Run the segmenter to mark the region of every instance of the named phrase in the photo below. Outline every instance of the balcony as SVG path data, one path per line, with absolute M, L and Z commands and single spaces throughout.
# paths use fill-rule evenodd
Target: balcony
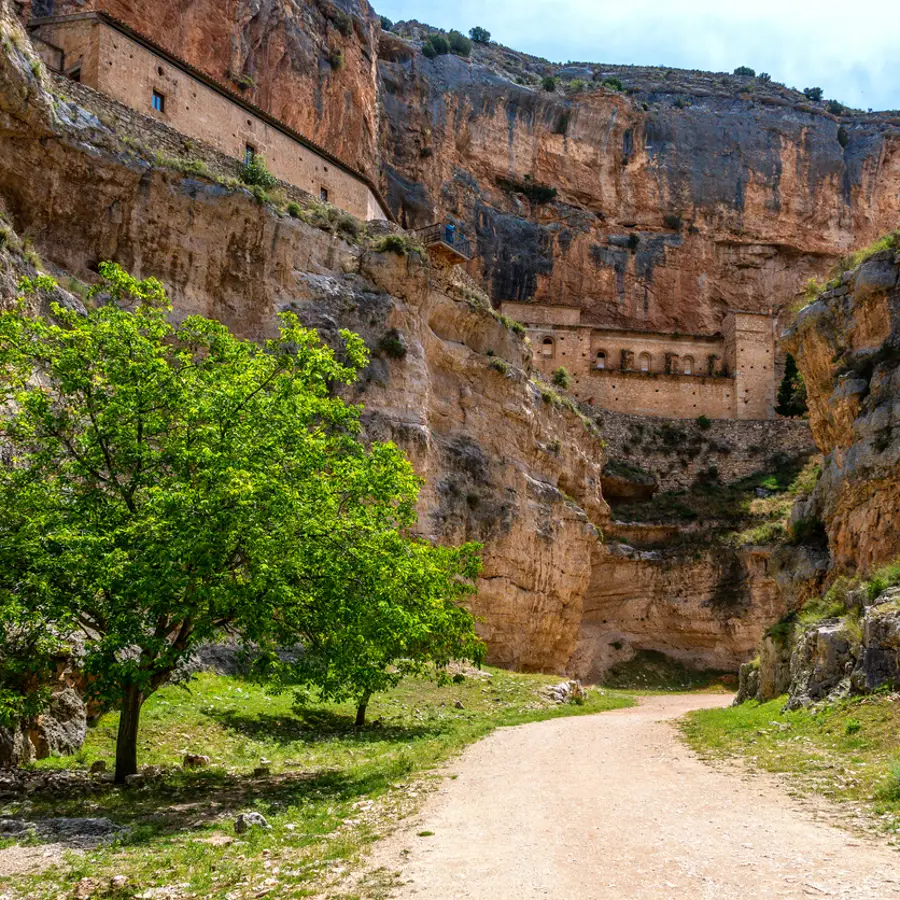
M 436 223 L 420 229 L 414 232 L 432 256 L 440 259 L 450 264 L 464 264 L 472 258 L 470 241 L 453 226 L 445 223 Z

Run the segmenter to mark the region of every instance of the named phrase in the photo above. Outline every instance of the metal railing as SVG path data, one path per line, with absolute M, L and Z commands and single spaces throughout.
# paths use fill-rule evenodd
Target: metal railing
M 415 233 L 426 246 L 438 244 L 442 244 L 452 249 L 467 259 L 471 259 L 471 245 L 468 239 L 452 225 L 441 223 L 437 223 L 416 230 Z

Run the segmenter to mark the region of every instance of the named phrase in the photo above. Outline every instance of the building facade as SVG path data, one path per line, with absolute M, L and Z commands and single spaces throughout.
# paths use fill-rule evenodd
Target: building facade
M 48 68 L 88 86 L 141 113 L 159 119 L 178 132 L 202 142 L 235 159 L 246 162 L 256 155 L 262 156 L 274 176 L 364 220 L 394 218 L 378 190 L 368 178 L 223 85 L 115 19 L 99 11 L 80 14 L 32 19 L 29 26 L 34 44 Z
M 654 333 L 600 327 L 581 323 L 581 309 L 573 307 L 504 302 L 501 312 L 525 325 L 533 347 L 535 366 L 548 377 L 560 367 L 565 367 L 571 378 L 571 391 L 579 400 L 622 412 L 663 417 L 758 420 L 773 418 L 775 401 L 775 321 L 770 315 L 730 311 L 722 333 L 709 336 Z

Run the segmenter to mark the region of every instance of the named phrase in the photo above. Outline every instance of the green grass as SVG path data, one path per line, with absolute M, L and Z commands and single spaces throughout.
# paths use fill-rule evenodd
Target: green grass
M 900 832 L 900 704 L 883 695 L 843 700 L 817 710 L 803 709 L 784 713 L 785 697 L 761 704 L 753 701 L 731 708 L 694 711 L 681 721 L 682 730 L 688 742 L 695 750 L 708 757 L 744 756 L 763 770 L 787 774 L 802 791 L 818 793 L 838 802 L 860 806 L 871 815 L 880 816 L 879 825 L 890 832 Z
M 164 777 L 140 787 L 118 788 L 106 784 L 99 793 L 74 798 L 33 793 L 26 803 L 7 805 L 1 814 L 38 818 L 46 816 L 105 816 L 132 829 L 119 843 L 69 858 L 69 865 L 29 877 L 19 876 L 4 886 L 12 897 L 42 900 L 70 895 L 71 886 L 84 877 L 105 885 L 115 873 L 129 877 L 127 890 L 114 896 L 133 897 L 155 887 L 182 885 L 183 897 L 243 899 L 271 887 L 273 897 L 304 897 L 316 894 L 330 871 L 350 861 L 396 818 L 414 808 L 423 788 L 437 777 L 427 772 L 497 727 L 568 715 L 582 715 L 632 705 L 628 695 L 592 691 L 586 704 L 558 706 L 543 699 L 539 689 L 560 679 L 487 670 L 492 677 L 467 676 L 462 682 L 441 686 L 413 679 L 370 701 L 370 726 L 354 729 L 352 705 L 320 704 L 293 709 L 291 695 L 271 696 L 258 687 L 238 679 L 204 674 L 192 680 L 187 689 L 169 686 L 150 699 L 143 710 L 139 763 L 166 766 Z M 92 731 L 78 756 L 40 761 L 41 769 L 84 767 L 101 758 L 112 764 L 118 715 L 109 713 Z M 240 811 L 263 812 L 273 828 L 236 837 L 232 821 Z M 186 772 L 178 767 L 185 752 L 211 756 L 210 768 Z M 272 775 L 254 778 L 252 772 L 265 757 Z

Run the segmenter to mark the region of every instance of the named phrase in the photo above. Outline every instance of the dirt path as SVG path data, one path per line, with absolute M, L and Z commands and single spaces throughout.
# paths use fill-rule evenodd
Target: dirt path
M 418 816 L 378 847 L 373 863 L 399 873 L 403 884 L 391 897 L 436 900 L 771 900 L 775 898 L 851 898 L 855 900 L 892 900 L 900 897 L 900 854 L 887 847 L 861 839 L 816 818 L 767 776 L 744 777 L 718 770 L 699 760 L 680 740 L 669 720 L 695 708 L 723 705 L 728 697 L 703 695 L 648 698 L 640 707 L 589 717 L 562 719 L 499 731 L 466 752 L 450 771 L 451 775 Z

